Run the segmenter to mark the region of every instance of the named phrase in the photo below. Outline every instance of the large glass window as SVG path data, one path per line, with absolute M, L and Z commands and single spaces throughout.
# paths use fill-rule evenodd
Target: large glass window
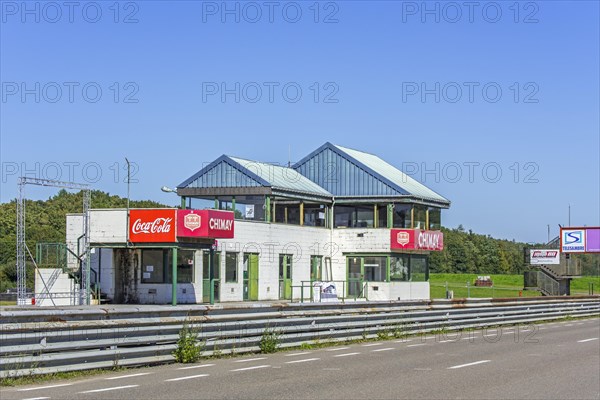
M 411 228 L 411 206 L 403 204 L 397 204 L 394 206 L 393 221 L 393 228 Z
M 441 228 L 441 209 L 437 208 L 431 207 L 428 210 L 429 229 L 432 230 L 440 230 Z
M 386 269 L 387 257 L 364 257 L 364 281 L 370 281 L 381 282 L 386 281 Z
M 376 225 L 380 228 L 386 228 L 387 226 L 387 218 L 388 206 L 386 205 L 379 205 L 378 207 L 377 205 L 378 215 L 378 225 Z
M 410 255 L 399 255 L 391 258 L 390 265 L 390 281 L 409 281 L 409 269 Z
M 225 281 L 229 283 L 234 283 L 238 282 L 238 254 L 231 252 L 226 252 L 225 265 Z
M 142 272 L 141 283 L 172 283 L 172 249 L 159 250 L 151 249 L 144 249 L 142 252 Z M 178 249 L 177 256 L 177 283 L 192 283 L 194 272 L 194 250 L 190 250 Z
M 162 250 L 144 249 L 142 252 L 142 272 L 141 283 L 165 283 L 165 276 L 164 272 L 165 266 L 165 252 Z
M 374 206 L 336 206 L 334 214 L 335 220 L 335 227 L 374 227 Z
M 419 205 L 415 205 L 414 208 L 413 218 L 414 218 L 413 224 L 413 228 L 418 229 L 427 229 L 426 225 L 426 221 L 427 207 Z
M 324 227 L 326 219 L 325 218 L 325 209 L 323 206 L 319 206 L 311 205 L 312 206 L 304 205 L 304 226 L 311 226 Z
M 429 277 L 428 274 L 428 269 L 427 260 L 426 256 L 411 255 L 410 266 L 410 281 L 427 281 Z
M 221 252 L 214 252 L 213 255 L 214 258 L 213 263 L 213 273 L 214 279 L 219 279 L 220 277 L 221 256 Z M 209 270 L 210 261 L 209 263 L 210 256 L 210 251 L 203 251 L 203 279 L 210 279 Z

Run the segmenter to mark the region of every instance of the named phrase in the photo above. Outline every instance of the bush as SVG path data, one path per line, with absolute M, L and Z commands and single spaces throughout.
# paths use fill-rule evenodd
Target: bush
M 176 350 L 172 353 L 178 363 L 192 363 L 197 362 L 204 348 L 204 342 L 198 342 L 198 332 L 194 329 L 189 327 L 188 323 L 186 321 L 183 327 L 180 331 Z
M 276 352 L 278 347 L 280 343 L 280 333 L 272 329 L 267 327 L 264 331 L 259 344 L 262 353 L 272 353 Z

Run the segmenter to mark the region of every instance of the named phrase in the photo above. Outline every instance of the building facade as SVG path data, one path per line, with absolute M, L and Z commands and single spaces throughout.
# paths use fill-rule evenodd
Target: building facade
M 94 250 L 91 279 L 103 297 L 117 303 L 204 303 L 216 301 L 319 300 L 334 298 L 385 300 L 429 298 L 428 257 L 430 252 L 442 250 L 441 210 L 450 207 L 449 201 L 375 155 L 327 143 L 293 165 L 287 167 L 223 155 L 178 185 L 177 193 L 181 198 L 181 209 L 167 209 L 160 211 L 115 209 L 90 211 L 90 241 Z M 68 215 L 67 246 L 74 249 L 81 234 L 80 215 Z M 210 210 L 198 210 L 198 205 L 210 202 Z

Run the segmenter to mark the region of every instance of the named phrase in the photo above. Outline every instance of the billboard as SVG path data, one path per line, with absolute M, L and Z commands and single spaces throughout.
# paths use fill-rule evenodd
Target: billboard
M 175 227 L 176 209 L 131 209 L 129 219 L 129 241 L 135 243 L 168 243 L 175 242 Z
M 530 265 L 560 265 L 560 253 L 558 250 L 534 249 L 530 249 Z
M 434 231 L 415 229 L 391 229 L 391 237 L 390 246 L 392 250 L 418 250 L 439 251 L 443 250 L 443 233 L 440 231 Z
M 198 238 L 234 238 L 234 213 L 230 211 L 214 210 L 177 210 L 177 237 Z
M 561 226 L 560 237 L 560 248 L 562 253 L 596 253 L 600 252 L 600 227 L 568 227 L 562 228 Z

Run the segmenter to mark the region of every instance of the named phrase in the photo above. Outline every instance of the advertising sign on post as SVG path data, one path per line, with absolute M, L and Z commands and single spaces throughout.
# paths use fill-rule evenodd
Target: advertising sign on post
M 560 254 L 558 250 L 530 249 L 530 265 L 560 265 Z
M 596 253 L 600 252 L 600 227 L 561 227 L 560 234 L 560 248 L 562 253 Z
M 394 250 L 420 250 L 439 251 L 443 250 L 443 233 L 440 231 L 434 231 L 415 229 L 391 229 L 391 238 L 390 247 Z

